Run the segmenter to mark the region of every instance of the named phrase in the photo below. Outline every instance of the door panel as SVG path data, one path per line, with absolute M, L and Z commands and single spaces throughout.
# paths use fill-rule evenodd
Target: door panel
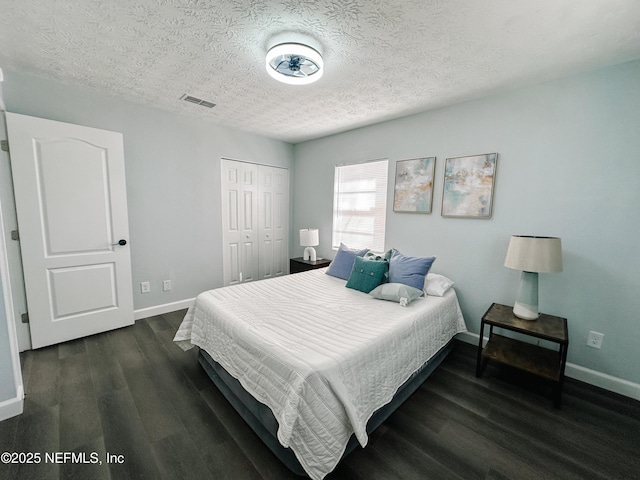
M 237 243 L 228 244 L 227 256 L 228 260 L 228 271 L 224 271 L 227 276 L 228 280 L 225 281 L 225 285 L 229 285 L 239 283 L 241 282 L 240 275 L 241 268 L 240 261 L 240 253 L 238 245 Z
M 285 275 L 288 271 L 289 263 L 288 259 L 289 211 L 289 171 L 285 169 L 274 169 L 274 174 L 273 183 L 274 187 L 273 202 L 273 231 L 272 235 L 274 242 L 273 265 L 274 275 Z
M 223 284 L 226 286 L 256 279 L 256 265 L 258 260 L 257 245 L 257 230 L 256 219 L 258 215 L 257 208 L 257 167 L 251 164 L 221 159 L 223 239 Z
M 247 282 L 256 280 L 255 272 L 256 262 L 257 257 L 254 250 L 255 246 L 252 241 L 248 241 L 243 243 L 242 262 L 242 271 L 241 282 Z
M 117 307 L 117 298 L 115 280 L 115 269 L 112 263 L 111 264 L 84 266 L 54 269 L 49 269 L 49 287 L 51 294 L 52 321 L 63 320 L 71 316 L 100 311 Z M 83 290 L 88 291 L 90 295 L 78 295 L 78 292 Z
M 229 223 L 228 224 L 228 230 L 230 231 L 237 232 L 239 223 L 239 212 L 238 191 L 234 190 L 228 192 L 228 204 L 227 215 Z
M 289 187 L 288 180 L 288 170 L 281 168 L 260 165 L 258 168 L 259 176 L 260 214 L 259 222 L 260 254 L 260 278 L 269 278 L 287 273 L 288 263 L 288 224 L 289 212 L 288 191 Z
M 37 188 L 47 255 L 82 253 L 109 250 L 111 241 L 111 216 L 109 200 L 107 158 L 105 149 L 72 139 L 62 139 L 53 141 L 34 139 Z M 68 212 L 75 212 L 72 217 Z
M 243 191 L 244 197 L 243 199 L 244 213 L 242 217 L 245 232 L 254 232 L 255 228 L 254 223 L 255 210 L 254 191 Z M 245 184 L 244 188 L 248 187 Z
M 15 194 L 32 344 L 36 348 L 133 324 L 133 300 L 129 246 L 116 244 L 121 239 L 129 239 L 122 134 L 21 115 L 7 113 L 7 120 Z

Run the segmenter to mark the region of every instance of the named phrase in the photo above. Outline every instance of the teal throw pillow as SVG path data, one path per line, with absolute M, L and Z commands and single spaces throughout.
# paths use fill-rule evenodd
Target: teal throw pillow
M 393 249 L 389 249 L 388 251 L 384 252 L 377 252 L 369 251 L 362 257 L 366 260 L 370 260 L 383 261 L 389 262 L 393 251 Z M 381 283 L 387 283 L 389 280 L 389 273 L 388 268 Z
M 384 261 L 366 260 L 356 255 L 353 268 L 346 285 L 346 287 L 358 290 L 363 292 L 368 293 L 379 285 L 380 285 L 388 268 L 388 263 Z

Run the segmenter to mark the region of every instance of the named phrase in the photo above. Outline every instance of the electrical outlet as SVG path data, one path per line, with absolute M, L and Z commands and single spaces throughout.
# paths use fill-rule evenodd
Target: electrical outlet
M 140 287 L 141 293 L 149 293 L 150 291 L 150 282 L 146 281 L 147 282 L 142 282 L 140 283 Z
M 163 291 L 170 291 L 172 287 L 171 282 L 171 280 L 164 280 L 163 283 Z
M 590 331 L 587 340 L 587 345 L 593 348 L 600 349 L 602 345 L 604 334 L 598 332 Z

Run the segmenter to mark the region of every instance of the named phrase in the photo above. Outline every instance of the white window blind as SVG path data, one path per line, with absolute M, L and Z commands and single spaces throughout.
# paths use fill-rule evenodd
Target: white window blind
M 338 248 L 341 242 L 351 248 L 368 248 L 375 251 L 384 251 L 387 193 L 388 160 L 381 160 L 357 164 L 339 166 L 335 167 L 334 192 L 334 208 L 332 244 L 333 248 Z

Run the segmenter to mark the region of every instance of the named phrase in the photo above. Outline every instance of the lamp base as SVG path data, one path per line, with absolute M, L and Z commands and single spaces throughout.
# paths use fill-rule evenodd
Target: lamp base
M 529 272 L 523 271 L 521 277 L 521 281 L 517 299 L 514 305 L 513 312 L 516 317 L 525 320 L 536 320 L 540 315 L 538 311 L 538 273 L 534 272 Z
M 538 305 L 533 306 L 520 303 L 516 302 L 514 306 L 513 311 L 514 315 L 519 318 L 525 320 L 536 320 L 540 315 L 538 311 Z
M 305 248 L 303 256 L 303 260 L 316 261 L 317 259 L 316 252 L 314 248 L 310 246 Z

